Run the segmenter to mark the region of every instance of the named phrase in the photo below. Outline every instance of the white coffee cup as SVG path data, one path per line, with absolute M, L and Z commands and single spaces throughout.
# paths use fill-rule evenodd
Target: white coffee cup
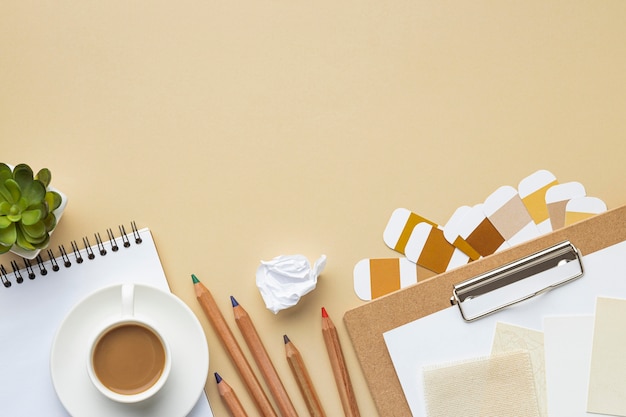
M 119 316 L 111 319 L 102 325 L 91 340 L 87 364 L 88 373 L 93 384 L 101 393 L 112 400 L 123 403 L 134 403 L 146 400 L 156 394 L 164 385 L 169 375 L 171 367 L 171 353 L 167 342 L 156 326 L 146 320 L 135 316 L 134 307 L 134 284 L 122 284 L 121 289 L 121 311 Z

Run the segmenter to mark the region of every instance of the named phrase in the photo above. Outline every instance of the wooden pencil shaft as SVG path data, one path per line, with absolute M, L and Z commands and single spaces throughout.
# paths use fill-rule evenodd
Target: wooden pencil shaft
M 337 345 L 336 340 L 330 332 L 325 332 L 324 337 L 333 374 L 340 397 L 345 416 L 357 416 L 359 415 L 352 412 L 352 408 L 351 398 L 353 395 L 351 388 L 351 383 L 341 356 L 337 351 Z
M 194 283 L 196 295 L 201 306 L 206 315 L 213 326 L 222 343 L 238 370 L 249 392 L 253 398 L 256 406 L 264 417 L 278 417 L 250 366 L 233 334 L 232 333 L 211 294 L 202 283 Z
M 299 351 L 293 344 L 292 342 L 288 341 L 285 345 L 286 355 L 288 362 L 301 393 L 305 401 L 306 405 L 311 417 L 326 417 L 325 413 L 306 367 Z
M 346 417 L 360 417 L 355 395 L 352 386 L 339 340 L 337 330 L 329 317 L 322 317 L 322 327 L 323 335 L 334 377 Z
M 230 385 L 229 385 L 222 379 L 217 385 L 219 394 L 224 401 L 228 408 L 232 417 L 247 417 L 248 415 L 239 400 L 235 392 Z
M 258 334 L 250 317 L 245 310 L 240 305 L 236 305 L 233 309 L 235 320 L 245 340 L 258 367 L 262 374 L 279 410 L 283 417 L 297 417 L 298 415 L 266 350 Z

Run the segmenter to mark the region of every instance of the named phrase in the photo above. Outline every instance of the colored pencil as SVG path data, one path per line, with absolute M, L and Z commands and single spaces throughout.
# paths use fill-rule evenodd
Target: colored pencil
M 239 400 L 235 392 L 229 384 L 228 385 L 216 371 L 215 376 L 219 394 L 224 401 L 232 416 L 233 417 L 247 417 L 248 415 Z
M 302 357 L 299 351 L 286 335 L 283 335 L 284 340 L 286 356 L 301 393 L 304 398 L 306 405 L 311 417 L 326 417 L 326 415 L 305 365 Z
M 267 397 L 234 336 L 219 309 L 213 297 L 209 291 L 199 280 L 195 275 L 192 275 L 192 279 L 196 296 L 204 312 L 208 318 L 226 350 L 237 368 L 260 413 L 265 417 L 278 417 Z
M 276 403 L 279 410 L 283 417 L 297 417 L 297 413 L 263 344 L 249 315 L 243 307 L 231 295 L 231 300 L 235 321 L 240 330 L 263 377 Z
M 335 380 L 340 397 L 345 416 L 350 417 L 358 417 L 360 416 L 354 392 L 345 362 L 344 356 L 340 344 L 336 327 L 328 315 L 327 311 L 322 306 L 322 331 L 324 339 Z

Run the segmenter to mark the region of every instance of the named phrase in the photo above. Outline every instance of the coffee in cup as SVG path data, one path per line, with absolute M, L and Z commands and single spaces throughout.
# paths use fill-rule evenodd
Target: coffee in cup
M 125 283 L 122 287 L 122 314 L 105 324 L 93 340 L 89 356 L 88 371 L 92 381 L 98 390 L 108 397 L 116 401 L 128 403 L 142 401 L 154 395 L 164 384 L 171 366 L 171 360 L 167 343 L 153 325 L 134 316 L 134 286 Z

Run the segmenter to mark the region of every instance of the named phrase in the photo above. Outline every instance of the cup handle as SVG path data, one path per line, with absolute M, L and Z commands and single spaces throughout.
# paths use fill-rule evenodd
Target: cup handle
M 121 290 L 122 300 L 122 317 L 130 317 L 134 316 L 134 285 L 126 283 L 127 284 L 122 284 Z

